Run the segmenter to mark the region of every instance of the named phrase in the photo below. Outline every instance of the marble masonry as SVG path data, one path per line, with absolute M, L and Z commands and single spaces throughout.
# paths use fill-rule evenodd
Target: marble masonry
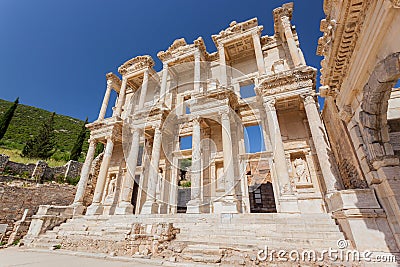
M 209 53 L 202 38 L 189 42 L 183 38 L 175 40 L 168 49 L 156 54 L 163 67 L 159 72 L 154 69 L 155 59 L 147 55 L 136 56 L 118 67 L 119 74 L 106 73 L 106 88 L 98 119 L 87 126 L 91 133 L 88 151 L 73 203 L 64 209 L 69 215 L 64 223 L 57 222 L 50 227 L 47 220 L 50 207 L 42 208 L 23 243 L 33 247 L 50 247 L 57 244 L 66 249 L 111 253 L 119 255 L 140 255 L 165 258 L 170 261 L 195 261 L 232 264 L 258 264 L 257 251 L 265 247 L 277 249 L 319 250 L 338 247 L 337 240 L 346 241 L 349 249 L 364 250 L 398 256 L 400 244 L 400 169 L 399 165 L 400 101 L 398 89 L 392 89 L 400 75 L 400 26 L 399 1 L 324 0 L 325 19 L 321 21 L 322 36 L 318 43 L 318 54 L 323 55 L 320 91 L 316 91 L 316 69 L 307 65 L 301 49 L 296 29 L 292 24 L 293 4 L 289 3 L 273 10 L 274 32 L 273 36 L 261 35 L 263 28 L 255 18 L 242 22 L 233 21 L 227 28 L 212 36 L 217 52 Z M 104 143 L 104 152 L 94 160 L 95 146 Z M 113 94 L 118 95 L 111 116 L 107 117 L 109 107 Z M 137 240 L 140 235 L 150 236 L 156 246 Z M 95 188 L 88 204 L 86 193 L 88 185 Z M 325 98 L 325 105 L 321 114 L 318 99 L 319 95 Z

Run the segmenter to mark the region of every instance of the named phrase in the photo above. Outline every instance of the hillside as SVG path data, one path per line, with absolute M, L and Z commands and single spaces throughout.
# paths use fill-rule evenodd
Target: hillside
M 26 142 L 33 136 L 37 134 L 43 122 L 44 121 L 49 119 L 52 112 L 48 111 L 42 109 L 21 104 L 19 104 L 15 112 L 14 116 L 4 137 L 0 142 L 1 148 L 22 150 Z M 70 117 L 56 114 L 54 127 L 56 134 L 56 140 L 57 152 L 51 157 L 56 160 L 67 160 L 69 156 L 69 153 L 80 131 L 83 121 Z M 0 115 L 1 117 L 12 104 L 11 102 L 0 99 Z M 87 142 L 84 143 L 82 159 L 87 150 L 88 145 Z M 87 138 L 89 138 L 89 133 L 87 133 Z

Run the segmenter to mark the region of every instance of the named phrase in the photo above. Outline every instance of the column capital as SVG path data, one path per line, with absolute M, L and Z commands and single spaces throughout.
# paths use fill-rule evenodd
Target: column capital
M 269 111 L 275 111 L 276 109 L 275 104 L 276 106 L 276 99 L 274 98 L 268 98 L 270 99 L 265 99 L 263 102 L 263 104 L 266 110 Z
M 302 94 L 301 97 L 302 98 L 305 105 L 311 104 L 315 104 L 316 103 L 314 98 L 315 94 L 311 93 L 305 93 L 307 94 Z
M 167 68 L 169 67 L 167 62 L 163 62 L 163 70 L 169 69 Z
M 111 87 L 113 82 L 111 79 L 107 79 L 107 87 Z
M 195 115 L 194 117 L 193 115 L 193 125 L 196 125 L 194 124 L 199 125 L 200 125 L 200 124 L 202 120 L 202 119 L 199 115 Z
M 284 15 L 282 16 L 281 17 L 282 28 L 283 26 L 284 30 L 289 30 L 287 29 L 292 30 L 290 29 L 291 25 L 290 20 L 288 16 L 287 15 Z
M 229 119 L 230 111 L 228 107 L 223 107 L 225 108 L 220 109 L 218 113 L 219 113 L 219 114 L 223 120 L 228 119 Z

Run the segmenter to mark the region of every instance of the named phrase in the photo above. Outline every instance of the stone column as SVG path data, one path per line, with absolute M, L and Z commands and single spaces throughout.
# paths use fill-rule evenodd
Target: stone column
M 140 94 L 139 102 L 138 107 L 139 112 L 144 106 L 145 100 L 147 93 L 148 85 L 149 75 L 149 71 L 147 68 L 144 72 L 143 82 Z
M 140 145 L 140 129 L 134 129 L 132 134 L 132 138 L 130 150 L 127 156 L 126 161 L 127 170 L 123 184 L 121 198 L 120 196 L 119 204 L 115 212 L 117 214 L 133 214 L 134 208 L 131 202 L 133 187 L 134 187 L 135 171 L 136 170 L 139 153 Z
M 266 111 L 268 128 L 272 146 L 274 167 L 279 187 L 279 207 L 281 212 L 298 212 L 297 200 L 294 195 L 290 181 L 288 170 L 287 162 L 282 139 L 277 115 L 275 107 L 276 99 L 268 99 L 263 102 Z
M 107 136 L 107 141 L 104 153 L 102 162 L 100 168 L 99 174 L 98 176 L 94 194 L 92 203 L 87 209 L 86 215 L 90 215 L 101 214 L 103 210 L 103 208 L 100 203 L 103 195 L 109 166 L 111 160 L 113 149 L 114 144 L 111 136 L 109 136 L 108 138 Z
M 162 133 L 159 125 L 155 129 L 152 153 L 149 172 L 148 177 L 147 192 L 146 201 L 143 206 L 141 213 L 144 214 L 152 214 L 157 213 L 158 209 L 155 197 L 158 178 L 159 167 L 159 163 L 161 154 L 161 149 Z
M 265 74 L 265 70 L 264 59 L 263 57 L 259 34 L 256 32 L 252 34 L 252 36 L 254 47 L 258 71 L 261 74 Z
M 200 119 L 196 117 L 193 121 L 192 145 L 192 162 L 191 185 L 191 199 L 187 205 L 187 213 L 200 213 L 201 198 L 200 197 L 201 175 L 201 132 Z
M 93 139 L 91 139 L 89 143 L 89 146 L 85 161 L 82 167 L 79 181 L 73 204 L 74 210 L 74 214 L 82 214 L 84 209 L 83 204 L 83 200 L 91 168 L 96 148 L 97 141 Z
M 284 17 L 281 17 L 282 26 L 284 30 L 284 32 L 289 49 L 293 62 L 296 67 L 300 65 L 301 65 L 301 60 L 299 55 L 297 46 L 292 33 L 291 24 L 289 18 L 286 16 L 282 16 Z
M 219 58 L 220 70 L 220 78 L 219 80 L 222 85 L 227 86 L 227 72 L 226 65 L 225 50 L 223 45 L 221 44 L 219 44 L 218 49 Z
M 222 133 L 222 137 L 224 169 L 225 195 L 218 202 L 214 203 L 214 213 L 238 213 L 238 203 L 235 193 L 235 181 L 233 161 L 232 148 L 232 140 L 231 135 L 230 120 L 229 109 L 220 111 L 221 119 Z
M 167 88 L 168 69 L 168 65 L 167 63 L 163 63 L 163 67 L 162 78 L 160 92 L 160 100 L 165 98 L 165 96 Z
M 197 48 L 194 53 L 194 91 L 197 93 L 201 92 L 200 91 L 200 83 L 201 75 L 200 73 L 201 69 L 201 65 L 200 50 Z
M 325 183 L 326 189 L 328 194 L 332 193 L 342 188 L 341 183 L 335 176 L 336 166 L 332 164 L 332 159 L 329 154 L 331 149 L 327 141 L 327 137 L 326 133 L 325 128 L 321 120 L 316 103 L 312 95 L 305 95 L 301 97 L 303 97 L 304 101 L 304 105 L 310 129 L 314 145 L 321 169 Z
M 103 100 L 102 105 L 100 110 L 99 115 L 97 120 L 100 121 L 104 119 L 107 109 L 112 88 L 112 82 L 111 80 L 107 80 L 107 86 L 105 94 Z
M 127 82 L 127 78 L 123 76 L 122 83 L 118 98 L 116 110 L 114 115 L 117 117 L 120 117 L 122 112 L 122 108 L 123 108 L 125 102 L 125 98 Z

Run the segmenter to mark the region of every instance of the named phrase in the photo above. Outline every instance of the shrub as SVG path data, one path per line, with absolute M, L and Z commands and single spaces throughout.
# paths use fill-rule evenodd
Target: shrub
M 75 176 L 77 177 L 68 177 L 66 178 L 66 182 L 71 185 L 75 185 L 73 186 L 77 185 L 80 179 L 80 176 Z

